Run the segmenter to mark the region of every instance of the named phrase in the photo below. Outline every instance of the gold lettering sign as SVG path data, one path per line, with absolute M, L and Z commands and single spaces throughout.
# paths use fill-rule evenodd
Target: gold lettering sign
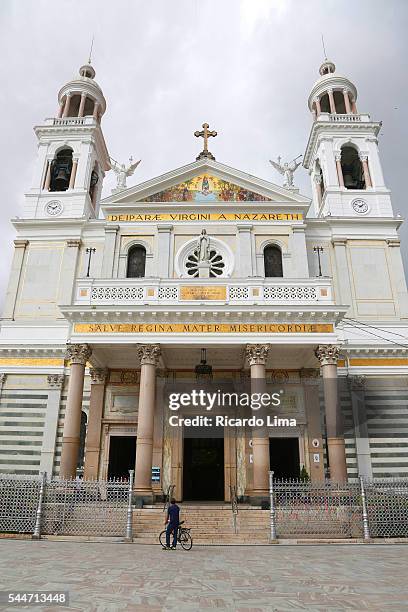
M 182 300 L 226 300 L 226 286 L 182 286 L 180 290 L 180 295 Z
M 155 334 L 160 333 L 168 334 L 203 333 L 246 333 L 281 334 L 294 334 L 299 333 L 303 334 L 316 333 L 333 333 L 333 324 L 309 324 L 305 323 L 279 324 L 280 323 L 273 324 L 239 323 L 219 324 L 211 323 L 207 324 L 199 323 L 195 324 L 173 323 L 168 324 L 164 323 L 145 323 L 137 324 L 125 323 L 121 324 L 95 323 L 90 324 L 84 323 L 76 323 L 74 326 L 74 332 L 78 334 L 108 334 L 115 333 L 138 334 L 151 333 Z
M 303 220 L 303 213 L 208 213 L 203 213 L 195 212 L 193 213 L 162 213 L 122 214 L 108 215 L 106 220 L 114 222 L 148 222 L 171 221 L 180 221 L 184 222 L 189 221 L 286 221 Z

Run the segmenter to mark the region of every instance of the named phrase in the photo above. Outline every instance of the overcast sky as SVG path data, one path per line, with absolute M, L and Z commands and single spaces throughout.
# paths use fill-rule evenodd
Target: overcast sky
M 218 133 L 210 148 L 218 161 L 280 184 L 281 179 L 267 161 L 274 156 L 290 159 L 304 152 L 311 122 L 306 102 L 322 61 L 321 33 L 325 38 L 327 54 L 336 64 L 338 72 L 349 77 L 357 85 L 359 112 L 369 112 L 373 119 L 383 121 L 380 149 L 387 186 L 393 190 L 394 212 L 407 215 L 405 187 L 407 171 L 407 32 L 408 0 L 357 0 L 348 3 L 326 0 L 100 0 L 0 0 L 0 108 L 2 120 L 0 224 L 0 304 L 2 300 L 9 271 L 14 231 L 9 219 L 22 213 L 23 193 L 30 188 L 36 153 L 36 140 L 32 128 L 46 117 L 55 116 L 58 89 L 74 76 L 87 59 L 92 33 L 95 37 L 92 63 L 108 103 L 102 126 L 110 155 L 123 162 L 131 156 L 142 161 L 128 186 L 193 161 L 202 148 L 193 133 L 206 120 Z M 305 195 L 310 195 L 309 177 L 303 167 L 296 172 L 296 181 Z M 111 171 L 105 179 L 104 195 L 109 195 L 115 180 Z M 408 259 L 408 225 L 402 232 L 404 255 Z

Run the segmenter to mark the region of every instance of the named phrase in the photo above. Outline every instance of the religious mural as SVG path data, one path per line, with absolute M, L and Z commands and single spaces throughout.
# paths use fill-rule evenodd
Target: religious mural
M 191 201 L 203 203 L 203 202 L 226 201 L 236 202 L 243 201 L 271 201 L 271 199 L 234 184 L 210 175 L 204 174 L 193 178 L 189 180 L 147 197 L 145 201 L 152 202 L 176 202 Z

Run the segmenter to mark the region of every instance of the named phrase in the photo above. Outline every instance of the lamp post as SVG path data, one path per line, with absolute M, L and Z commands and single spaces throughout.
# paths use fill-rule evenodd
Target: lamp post
M 323 253 L 323 247 L 319 246 L 312 247 L 314 252 L 317 253 L 318 261 L 318 266 L 319 272 L 318 276 L 321 277 L 322 275 L 321 263 L 320 254 Z
M 87 272 L 86 277 L 89 277 L 90 273 L 90 268 L 92 253 L 93 255 L 96 251 L 96 248 L 92 248 L 88 247 L 87 249 L 86 247 L 86 253 L 89 254 Z

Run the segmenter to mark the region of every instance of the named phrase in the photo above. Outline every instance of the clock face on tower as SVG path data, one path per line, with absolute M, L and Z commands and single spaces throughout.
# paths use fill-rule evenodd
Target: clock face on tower
M 57 200 L 49 201 L 46 205 L 45 210 L 47 214 L 52 216 L 56 216 L 62 213 L 63 209 L 61 202 Z
M 356 213 L 361 214 L 363 214 L 369 211 L 369 207 L 367 203 L 362 199 L 355 199 L 352 203 L 352 207 Z

